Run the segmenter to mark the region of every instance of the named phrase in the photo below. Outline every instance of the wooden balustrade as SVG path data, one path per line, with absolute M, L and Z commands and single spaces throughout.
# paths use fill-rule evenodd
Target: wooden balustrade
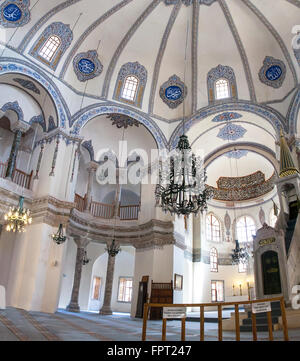
M 120 206 L 119 209 L 119 214 L 120 220 L 137 220 L 138 218 L 138 214 L 140 209 L 140 205 L 138 204 L 139 205 L 134 205 Z
M 75 203 L 75 207 L 78 211 L 83 212 L 85 208 L 85 198 L 80 196 L 79 194 L 75 193 L 75 197 L 74 201 Z
M 90 212 L 94 217 L 106 219 L 112 219 L 114 216 L 114 204 L 108 204 L 99 202 L 91 201 Z M 140 208 L 140 204 L 134 205 L 120 206 L 118 215 L 119 215 L 120 220 L 138 220 L 138 215 Z M 74 202 L 76 204 L 75 208 L 81 212 L 85 211 L 86 197 L 83 197 L 76 193 Z
M 33 172 L 32 170 L 30 174 L 27 174 L 27 173 L 17 169 L 15 169 L 12 175 L 12 181 L 23 188 L 30 189 L 32 177 L 33 176 Z M 0 177 L 5 179 L 7 167 L 7 163 L 0 162 Z
M 113 218 L 114 212 L 114 205 L 110 204 L 106 204 L 92 201 L 91 204 L 91 214 L 95 217 L 103 218 L 105 219 L 109 219 Z
M 283 340 L 287 341 L 289 340 L 285 306 L 283 297 L 277 297 L 275 298 L 256 300 L 233 302 L 212 303 L 194 304 L 169 304 L 145 303 L 144 306 L 142 336 L 142 341 L 146 341 L 147 329 L 147 323 L 150 309 L 153 307 L 169 307 L 167 308 L 176 307 L 185 308 L 189 307 L 196 308 L 200 307 L 200 341 L 204 341 L 204 307 L 217 307 L 218 313 L 218 340 L 223 341 L 222 318 L 222 308 L 226 306 L 234 306 L 235 314 L 235 325 L 236 341 L 240 341 L 240 329 L 239 306 L 247 305 L 251 305 L 255 303 L 268 302 L 280 301 L 280 305 L 282 321 Z M 272 319 L 271 311 L 267 312 L 269 341 L 274 341 Z M 258 341 L 257 333 L 256 314 L 252 312 L 252 327 L 253 341 Z M 167 331 L 167 319 L 162 319 L 162 341 L 166 341 Z M 185 317 L 181 319 L 182 326 L 181 337 L 181 341 L 185 341 L 185 336 L 186 332 L 185 325 Z

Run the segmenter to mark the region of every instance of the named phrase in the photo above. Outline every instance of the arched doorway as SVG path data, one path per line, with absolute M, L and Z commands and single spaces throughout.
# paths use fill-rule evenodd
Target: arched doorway
M 280 270 L 278 256 L 277 252 L 269 250 L 263 253 L 261 257 L 262 266 L 263 288 L 264 295 L 268 295 L 281 294 L 282 292 L 281 282 L 280 275 Z

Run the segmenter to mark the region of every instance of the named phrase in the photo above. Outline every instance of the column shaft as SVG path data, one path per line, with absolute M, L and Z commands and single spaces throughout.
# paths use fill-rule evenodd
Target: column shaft
M 74 279 L 71 300 L 68 306 L 67 307 L 67 311 L 74 312 L 79 312 L 80 308 L 78 303 L 79 293 L 80 286 L 83 261 L 85 250 L 86 249 L 82 247 L 78 247 L 77 250 L 76 261 Z
M 111 304 L 112 292 L 114 273 L 115 261 L 115 257 L 108 255 L 108 260 L 106 278 L 105 290 L 104 301 L 103 305 L 100 311 L 101 316 L 102 315 L 111 315 L 112 313 Z
M 21 130 L 16 130 L 14 136 L 14 138 L 10 154 L 8 162 L 8 164 L 6 172 L 6 177 L 8 178 L 12 178 L 13 173 L 14 169 L 15 169 L 17 156 L 21 140 L 22 132 Z

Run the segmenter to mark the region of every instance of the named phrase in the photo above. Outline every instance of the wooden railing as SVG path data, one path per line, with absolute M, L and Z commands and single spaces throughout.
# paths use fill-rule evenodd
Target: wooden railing
M 90 209 L 90 213 L 95 217 L 106 219 L 112 219 L 114 216 L 114 204 L 108 204 L 99 202 L 91 201 Z M 138 215 L 140 208 L 140 204 L 134 205 L 120 206 L 118 213 L 120 220 L 138 220 Z M 87 196 L 83 197 L 76 193 L 74 201 L 75 203 L 75 207 L 79 212 L 84 212 L 86 203 L 87 202 L 86 197 Z
M 32 179 L 33 171 L 29 174 L 17 169 L 16 168 L 13 172 L 12 177 L 12 181 L 23 188 L 30 189 L 31 181 Z M 7 167 L 7 163 L 4 163 L 0 162 L 0 177 L 5 179 Z
M 119 214 L 120 220 L 137 220 L 138 218 L 138 214 L 140 209 L 140 205 L 138 204 L 139 205 L 134 205 L 120 206 L 119 209 Z
M 142 337 L 142 341 L 146 341 L 147 325 L 147 321 L 151 307 L 187 307 L 200 308 L 200 341 L 204 341 L 204 307 L 217 307 L 218 311 L 218 340 L 223 341 L 222 318 L 222 307 L 227 306 L 234 306 L 235 312 L 235 323 L 236 341 L 240 341 L 240 328 L 239 309 L 239 305 L 251 305 L 254 303 L 269 302 L 280 301 L 281 314 L 283 331 L 283 337 L 285 341 L 289 341 L 285 306 L 283 297 L 247 301 L 233 302 L 212 303 L 194 304 L 167 304 L 145 303 L 144 306 L 143 322 Z M 271 312 L 267 312 L 268 326 L 269 340 L 274 341 L 272 322 L 272 316 Z M 256 314 L 252 312 L 252 329 L 253 341 L 257 341 Z M 162 319 L 162 341 L 166 341 L 167 319 Z M 185 341 L 185 318 L 181 318 L 182 325 L 181 332 L 181 341 Z
M 91 203 L 91 207 L 90 211 L 93 216 L 96 217 L 107 219 L 109 219 L 113 218 L 114 212 L 114 205 L 110 204 L 106 204 L 92 201 Z
M 75 198 L 74 200 L 75 204 L 75 208 L 81 212 L 83 212 L 85 209 L 85 198 L 80 196 L 79 194 L 75 193 Z

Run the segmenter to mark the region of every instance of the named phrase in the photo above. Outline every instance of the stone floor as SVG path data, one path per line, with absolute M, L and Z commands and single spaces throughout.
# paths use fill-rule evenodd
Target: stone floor
M 35 312 L 28 312 L 20 309 L 8 308 L 5 310 L 0 310 L 0 341 L 111 341 L 141 341 L 142 319 L 131 319 L 128 314 L 115 314 L 111 316 L 100 316 L 96 313 L 90 313 L 84 312 L 78 313 L 69 313 L 61 310 L 54 314 L 50 314 Z M 147 340 L 152 341 L 160 341 L 161 337 L 161 321 L 148 321 L 147 336 Z M 180 328 L 181 326 L 179 321 L 168 321 L 167 328 L 167 341 L 180 341 Z M 187 341 L 198 341 L 200 337 L 199 326 L 199 322 L 187 322 L 186 327 L 186 337 Z M 205 340 L 217 340 L 217 324 L 213 323 L 205 323 Z M 300 341 L 300 329 L 289 330 L 289 337 L 291 341 Z M 235 333 L 223 331 L 223 340 L 231 341 L 235 341 Z M 264 332 L 258 332 L 258 340 L 268 340 L 268 334 Z M 252 334 L 250 333 L 241 333 L 241 340 L 252 340 Z M 274 334 L 274 340 L 283 340 L 282 331 L 276 331 Z

